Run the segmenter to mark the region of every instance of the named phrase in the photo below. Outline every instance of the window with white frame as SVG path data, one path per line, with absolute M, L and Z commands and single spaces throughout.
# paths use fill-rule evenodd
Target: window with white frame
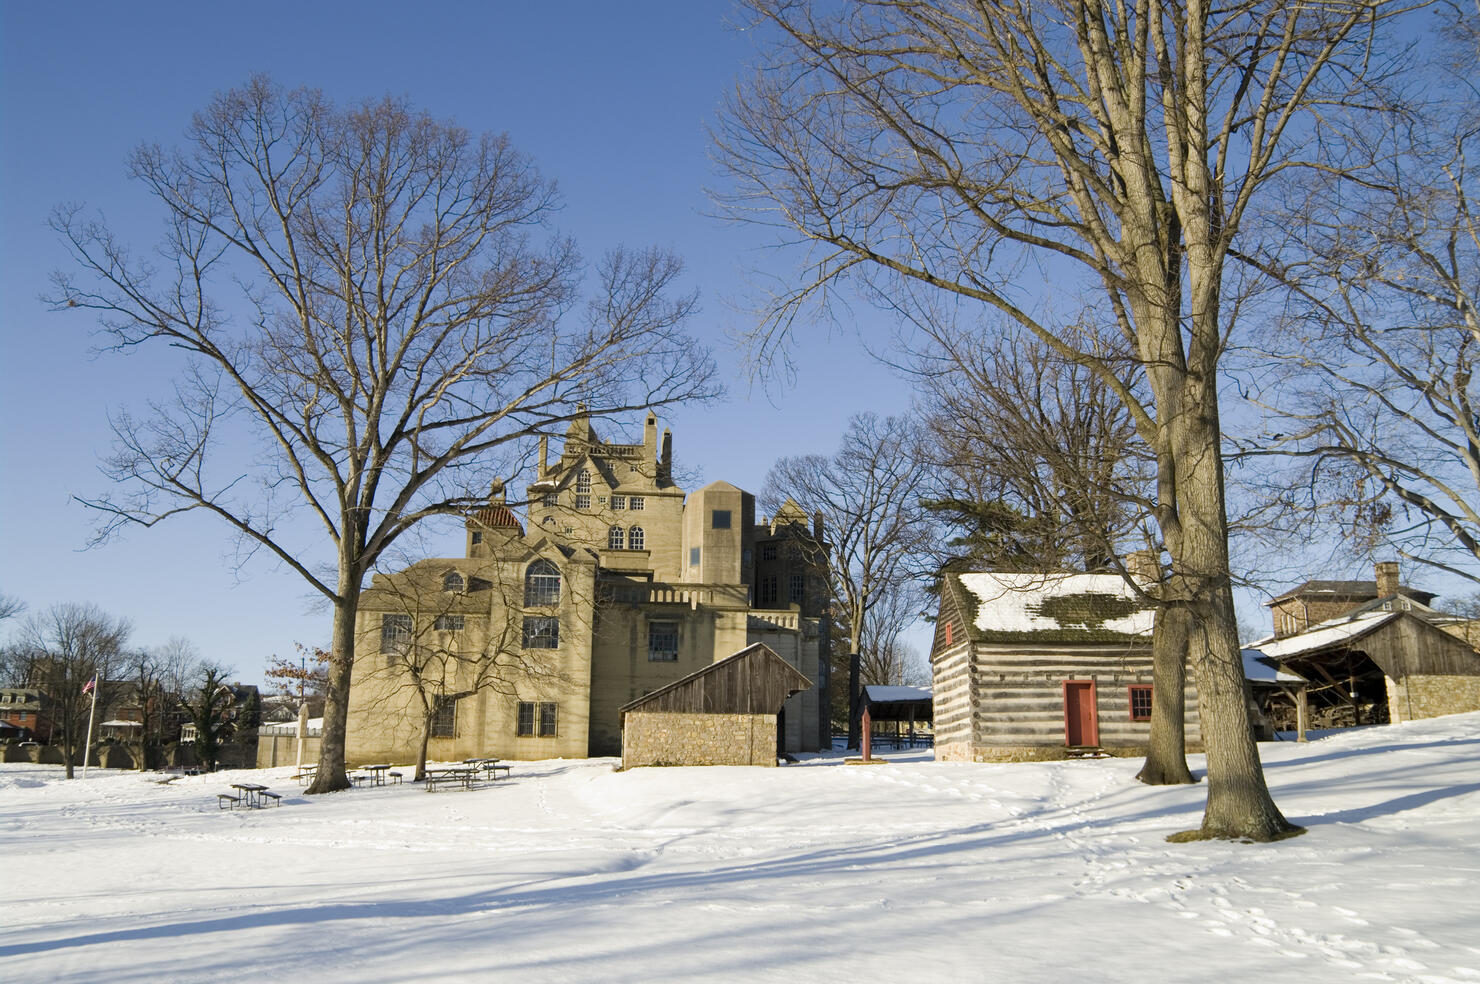
M 643 510 L 645 507 L 645 498 L 641 496 L 630 496 L 628 499 L 628 508 L 631 510 Z
M 575 485 L 575 491 L 579 494 L 590 494 L 592 490 L 592 483 L 591 474 L 588 469 L 583 469 L 578 473 Z
M 453 571 L 444 575 L 443 586 L 444 591 L 460 592 L 464 590 L 465 586 L 465 581 L 460 573 Z
M 643 528 L 639 526 L 633 526 L 628 531 L 628 549 L 635 550 L 640 550 L 644 549 L 645 536 Z
M 625 536 L 623 528 L 619 526 L 614 526 L 609 529 L 608 540 L 608 549 L 616 550 L 620 550 L 624 549 Z
M 464 627 L 464 621 L 465 617 L 462 615 L 452 615 L 444 614 L 437 617 L 435 621 L 435 629 L 439 631 L 462 631 Z
M 610 508 L 614 510 L 621 510 L 626 508 L 627 502 L 626 497 L 621 495 L 612 495 L 610 502 Z

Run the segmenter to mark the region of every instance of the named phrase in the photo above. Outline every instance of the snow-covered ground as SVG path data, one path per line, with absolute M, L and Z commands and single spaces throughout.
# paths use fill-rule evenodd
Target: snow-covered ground
M 868 768 L 826 757 L 779 769 L 682 768 L 614 772 L 612 760 L 516 763 L 512 780 L 478 790 L 426 793 L 411 784 L 306 798 L 285 769 L 184 778 L 165 785 L 138 773 L 98 773 L 70 783 L 49 767 L 0 765 L 0 980 L 88 982 L 688 981 L 1480 981 L 1480 714 L 1348 733 L 1311 743 L 1261 745 L 1276 801 L 1308 834 L 1279 844 L 1165 843 L 1165 835 L 1198 825 L 1204 788 L 1144 788 L 1132 780 L 1138 761 L 1106 760 L 1030 765 L 937 764 L 916 753 Z M 286 793 L 281 809 L 219 811 L 215 793 L 249 778 Z

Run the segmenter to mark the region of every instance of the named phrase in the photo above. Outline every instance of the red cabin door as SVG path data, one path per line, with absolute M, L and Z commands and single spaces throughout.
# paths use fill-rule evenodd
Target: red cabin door
M 1093 746 L 1098 745 L 1095 681 L 1064 681 L 1065 724 L 1066 746 Z

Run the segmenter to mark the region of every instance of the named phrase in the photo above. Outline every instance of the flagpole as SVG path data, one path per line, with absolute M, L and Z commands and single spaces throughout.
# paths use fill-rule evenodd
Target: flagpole
M 102 678 L 102 671 L 99 667 L 93 679 L 91 710 L 84 748 L 83 780 L 86 780 L 90 756 L 98 693 L 101 688 Z

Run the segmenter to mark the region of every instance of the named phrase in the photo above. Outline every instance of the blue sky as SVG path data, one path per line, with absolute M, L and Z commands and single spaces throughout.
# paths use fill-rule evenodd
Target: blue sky
M 204 518 L 187 518 L 85 550 L 97 518 L 71 500 L 107 488 L 96 464 L 109 445 L 108 413 L 167 393 L 167 364 L 151 355 L 94 356 L 87 318 L 45 311 L 38 297 L 68 257 L 44 220 L 57 203 L 80 202 L 102 212 L 122 238 L 144 249 L 158 240 L 160 215 L 125 176 L 125 157 L 141 141 L 176 144 L 189 118 L 213 94 L 263 71 L 288 86 L 317 86 L 344 103 L 392 93 L 475 131 L 504 131 L 559 184 L 565 205 L 556 222 L 593 258 L 616 244 L 665 246 L 683 256 L 703 309 L 693 327 L 714 349 L 731 386 L 727 401 L 665 414 L 689 488 L 720 478 L 757 492 L 777 456 L 831 451 L 854 412 L 901 412 L 910 406 L 910 387 L 865 352 L 857 334 L 819 326 L 803 332 L 794 385 L 756 389 L 727 337 L 751 323 L 740 305 L 751 269 L 787 270 L 769 232 L 716 220 L 705 189 L 717 184 L 706 128 L 752 52 L 728 2 L 495 4 L 283 3 L 272 0 L 247 7 L 180 3 L 0 3 L 0 415 L 0 589 L 38 611 L 60 601 L 85 601 L 134 620 L 136 645 L 157 645 L 178 634 L 246 679 L 256 679 L 268 657 L 328 638 L 328 615 L 296 575 L 261 559 L 239 567 L 225 528 Z M 1359 560 L 1332 570 L 1331 555 L 1318 549 L 1303 576 L 1372 576 Z M 864 304 L 850 311 L 862 336 L 884 345 L 891 325 Z M 1245 624 L 1261 629 L 1269 619 L 1252 592 L 1240 596 Z M 437 553 L 460 551 L 460 538 L 446 535 L 432 544 Z M 1446 590 L 1420 574 L 1419 585 Z
M 59 601 L 87 601 L 134 621 L 134 643 L 153 646 L 180 634 L 248 680 L 257 678 L 267 657 L 328 638 L 328 617 L 296 574 L 260 559 L 236 570 L 232 541 L 219 523 L 189 517 L 85 550 L 96 517 L 70 499 L 106 489 L 96 464 L 109 445 L 107 413 L 166 393 L 166 365 L 150 354 L 93 356 L 88 318 L 46 311 L 38 298 L 67 256 L 44 220 L 58 202 L 81 202 L 102 212 L 121 237 L 143 249 L 158 239 L 160 216 L 124 174 L 126 155 L 142 141 L 176 144 L 191 114 L 214 94 L 262 71 L 288 86 L 314 85 L 343 103 L 393 93 L 475 131 L 504 131 L 559 184 L 565 205 L 556 222 L 592 257 L 617 244 L 664 246 L 683 256 L 703 307 L 694 329 L 711 345 L 732 381 L 726 402 L 667 413 L 680 465 L 705 482 L 721 478 L 757 492 L 771 463 L 780 455 L 831 451 L 853 412 L 897 412 L 909 406 L 910 391 L 847 333 L 810 332 L 799 353 L 803 369 L 794 387 L 752 390 L 727 333 L 749 323 L 739 306 L 749 269 L 772 262 L 767 234 L 714 219 L 705 188 L 715 185 L 706 128 L 751 51 L 728 3 L 352 4 L 0 4 L 0 381 L 0 520 L 0 592 L 21 598 L 33 613 Z

